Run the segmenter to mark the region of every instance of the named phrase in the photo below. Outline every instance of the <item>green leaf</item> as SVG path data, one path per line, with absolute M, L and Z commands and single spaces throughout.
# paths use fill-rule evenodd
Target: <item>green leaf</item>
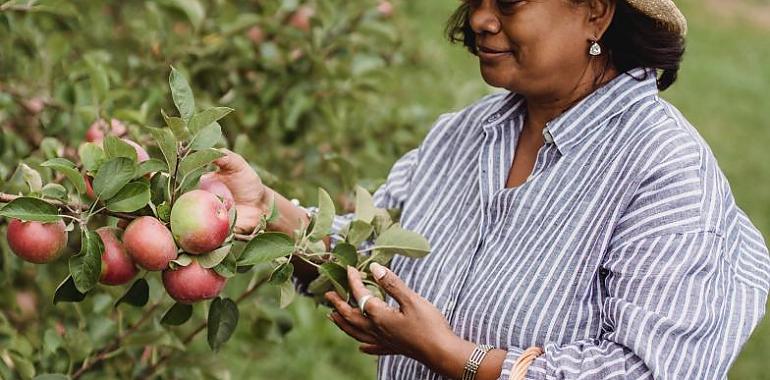
M 290 281 L 286 281 L 280 285 L 280 301 L 279 305 L 281 309 L 288 307 L 293 301 L 296 295 L 296 290 L 293 283 Z
M 269 212 L 268 211 L 269 216 L 266 220 L 267 223 L 270 223 L 276 220 L 280 217 L 280 213 L 277 207 L 276 206 L 275 198 L 274 194 L 273 194 L 270 205 Z
M 220 263 L 213 268 L 218 274 L 226 278 L 234 277 L 237 273 L 237 262 L 235 256 L 231 253 L 224 258 Z
M 227 297 L 223 299 L 218 297 L 212 301 L 208 316 L 207 333 L 208 343 L 212 350 L 216 352 L 232 335 L 237 325 L 239 317 L 239 311 L 236 303 Z
M 58 222 L 62 219 L 58 214 L 58 208 L 38 198 L 26 197 L 20 197 L 7 204 L 0 209 L 0 215 L 8 218 L 19 219 L 25 221 L 34 221 L 46 223 Z
M 422 258 L 430 252 L 430 246 L 428 241 L 422 236 L 415 232 L 407 230 L 401 228 L 399 224 L 395 224 L 384 232 L 375 240 L 374 247 L 376 250 L 388 253 L 396 254 L 414 258 Z
M 72 361 L 78 362 L 86 358 L 93 350 L 93 342 L 90 337 L 85 331 L 78 329 L 71 329 L 66 330 L 64 337 L 64 345 Z
M 170 262 L 174 264 L 174 265 L 184 267 L 189 265 L 192 263 L 192 259 L 190 255 L 186 254 L 182 254 L 178 255 L 178 257 Z
M 65 279 L 57 288 L 54 295 L 53 302 L 55 304 L 62 302 L 80 302 L 85 299 L 85 294 L 80 292 L 77 288 L 73 279 L 72 275 L 68 275 Z
M 118 307 L 122 302 L 140 308 L 146 305 L 149 299 L 149 286 L 147 281 L 143 278 L 138 278 L 132 285 L 115 303 L 114 307 Z
M 151 197 L 149 184 L 145 182 L 132 182 L 123 187 L 116 195 L 105 202 L 105 204 L 108 210 L 116 212 L 134 212 L 146 206 L 150 201 L 150 197 Z
M 136 150 L 134 147 L 123 140 L 117 137 L 109 135 L 105 137 L 103 141 L 103 145 L 106 156 L 109 158 L 123 157 L 131 159 L 133 161 L 137 161 L 137 155 Z
M 91 172 L 98 170 L 99 166 L 105 161 L 106 155 L 103 149 L 98 145 L 94 143 L 85 143 L 81 144 L 78 150 L 79 156 L 85 170 Z
M 169 171 L 173 173 L 176 167 L 178 155 L 177 146 L 177 138 L 172 130 L 167 129 L 153 128 L 148 127 L 147 129 L 158 145 L 168 165 Z
M 183 304 L 177 302 L 164 314 L 160 322 L 161 324 L 173 326 L 178 326 L 183 324 L 191 318 L 193 310 L 193 306 L 189 304 Z
M 268 232 L 259 235 L 252 239 L 244 248 L 238 262 L 239 266 L 253 265 L 270 261 L 277 258 L 290 255 L 294 250 L 294 241 L 286 234 L 274 232 Z
M 286 262 L 275 269 L 271 274 L 269 279 L 269 283 L 273 285 L 279 285 L 289 280 L 293 274 L 294 268 L 292 263 Z
M 161 172 L 156 172 L 152 177 L 150 181 L 151 195 L 151 199 L 154 205 L 159 205 L 168 200 L 169 196 L 169 175 Z
M 83 229 L 81 243 L 81 249 L 80 253 L 70 258 L 69 263 L 70 272 L 77 288 L 81 293 L 86 293 L 92 289 L 98 281 L 101 271 L 101 254 L 104 249 L 103 243 L 100 237 L 95 232 Z
M 191 88 L 187 80 L 181 72 L 177 71 L 172 65 L 169 79 L 169 83 L 174 103 L 178 110 L 182 119 L 189 120 L 195 112 L 195 102 Z
M 109 78 L 107 72 L 101 64 L 95 63 L 91 60 L 86 60 L 89 67 L 89 73 L 95 104 L 103 102 L 109 90 Z
M 335 213 L 335 206 L 329 194 L 323 189 L 319 187 L 319 210 L 316 216 L 314 225 L 310 237 L 313 240 L 320 240 L 330 234 Z
M 210 108 L 194 115 L 189 122 L 188 127 L 192 134 L 198 134 L 203 128 L 207 127 L 223 118 L 234 110 L 232 108 L 224 107 L 213 107 L 215 108 Z
M 166 110 L 161 109 L 161 113 L 167 126 L 178 141 L 186 141 L 190 138 L 190 134 L 187 128 L 187 123 L 183 118 L 170 116 L 164 111 Z
M 205 18 L 206 14 L 203 6 L 200 1 L 196 0 L 165 0 L 168 4 L 175 7 L 184 12 L 188 19 L 195 29 L 198 29 Z
M 230 251 L 233 245 L 226 245 L 206 254 L 197 256 L 197 260 L 200 265 L 205 268 L 213 268 L 223 261 Z
M 193 137 L 191 142 L 188 148 L 194 151 L 199 150 L 210 148 L 214 146 L 221 141 L 222 135 L 221 126 L 216 121 L 208 126 L 204 127 Z
M 156 216 L 162 221 L 168 223 L 170 220 L 170 216 L 172 207 L 171 207 L 169 203 L 164 201 L 156 207 L 157 214 Z
M 350 244 L 346 243 L 339 243 L 335 245 L 332 253 L 335 258 L 339 261 L 340 265 L 345 266 L 357 266 L 357 252 L 356 247 Z
M 34 365 L 31 361 L 20 354 L 13 351 L 8 352 L 8 356 L 12 362 L 15 369 L 19 374 L 23 380 L 30 379 L 34 376 L 36 372 Z
M 323 276 L 319 276 L 309 284 L 307 289 L 309 293 L 318 296 L 322 295 L 327 292 L 335 289 L 335 288 L 331 281 L 328 277 Z
M 355 220 L 363 221 L 367 223 L 371 223 L 375 215 L 376 210 L 373 199 L 371 195 L 367 190 L 360 186 L 356 186 L 356 201 Z
M 84 178 L 75 168 L 74 164 L 68 160 L 61 158 L 54 158 L 43 163 L 41 166 L 50 168 L 64 174 L 67 179 L 73 184 L 79 193 L 84 194 L 86 191 L 86 186 Z
M 55 183 L 49 183 L 42 188 L 41 192 L 43 196 L 47 198 L 51 198 L 63 201 L 67 201 L 67 189 L 63 186 L 59 184 Z
M 168 167 L 165 161 L 153 158 L 142 162 L 138 166 L 136 171 L 134 174 L 134 178 L 139 178 L 151 173 L 158 172 L 168 172 Z
M 18 166 L 21 170 L 23 179 L 27 184 L 31 192 L 35 193 L 39 193 L 42 188 L 42 180 L 41 176 L 38 171 L 35 170 L 23 163 Z
M 389 212 L 385 209 L 380 209 L 378 208 L 375 213 L 375 216 L 372 225 L 377 235 L 379 235 L 386 230 L 393 224 L 393 220 Z
M 334 263 L 328 262 L 323 264 L 318 268 L 319 274 L 329 279 L 340 296 L 346 299 L 348 294 L 349 288 L 347 273 L 346 268 Z
M 207 165 L 217 159 L 224 156 L 224 153 L 218 150 L 210 148 L 193 153 L 187 156 L 180 164 L 180 174 L 186 175 L 197 169 L 201 168 Z
M 102 199 L 109 199 L 113 197 L 125 186 L 132 180 L 136 169 L 135 163 L 130 159 L 123 157 L 117 157 L 108 160 L 102 165 L 93 181 L 93 186 L 96 196 Z
M 350 244 L 355 247 L 359 246 L 359 245 L 370 237 L 374 229 L 372 225 L 362 220 L 355 220 L 350 223 L 348 232 L 346 237 L 346 241 Z

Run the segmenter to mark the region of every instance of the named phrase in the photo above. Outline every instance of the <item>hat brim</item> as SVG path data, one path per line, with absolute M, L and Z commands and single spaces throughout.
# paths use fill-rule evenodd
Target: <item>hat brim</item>
M 683 36 L 687 34 L 687 21 L 683 14 L 673 1 L 669 0 L 625 0 L 631 7 L 652 18 L 658 21 L 671 31 L 679 34 Z

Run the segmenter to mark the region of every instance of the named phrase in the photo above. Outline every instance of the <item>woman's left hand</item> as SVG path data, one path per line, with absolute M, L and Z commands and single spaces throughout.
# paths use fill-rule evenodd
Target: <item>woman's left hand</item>
M 443 349 L 462 339 L 455 335 L 442 313 L 432 304 L 412 290 L 390 270 L 374 262 L 370 267 L 375 280 L 398 304 L 398 308 L 392 307 L 379 298 L 370 297 L 365 304 L 366 317 L 358 308 L 352 307 L 334 291 L 327 292 L 325 296 L 333 305 L 335 309 L 330 315 L 330 319 L 347 334 L 362 343 L 360 350 L 365 353 L 375 355 L 404 355 L 428 365 L 441 362 Z M 347 267 L 349 282 L 353 297 L 358 301 L 371 293 L 363 284 L 360 273 L 354 267 Z

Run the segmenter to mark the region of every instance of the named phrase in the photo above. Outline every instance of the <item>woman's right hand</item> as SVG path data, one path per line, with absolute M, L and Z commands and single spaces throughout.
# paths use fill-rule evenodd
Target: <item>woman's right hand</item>
M 237 211 L 237 218 L 235 228 L 235 233 L 248 234 L 260 225 L 263 216 L 268 212 L 270 202 L 269 195 L 271 191 L 263 184 L 261 179 L 243 157 L 238 154 L 226 149 L 221 149 L 226 155 L 213 162 L 220 169 L 216 172 L 206 174 L 205 177 L 220 181 L 225 184 L 232 193 Z

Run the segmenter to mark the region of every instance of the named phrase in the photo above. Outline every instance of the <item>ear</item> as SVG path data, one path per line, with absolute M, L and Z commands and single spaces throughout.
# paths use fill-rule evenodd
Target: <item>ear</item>
M 588 16 L 587 21 L 589 33 L 593 34 L 588 38 L 599 40 L 604 34 L 613 20 L 616 8 L 616 0 L 587 0 L 588 10 Z

